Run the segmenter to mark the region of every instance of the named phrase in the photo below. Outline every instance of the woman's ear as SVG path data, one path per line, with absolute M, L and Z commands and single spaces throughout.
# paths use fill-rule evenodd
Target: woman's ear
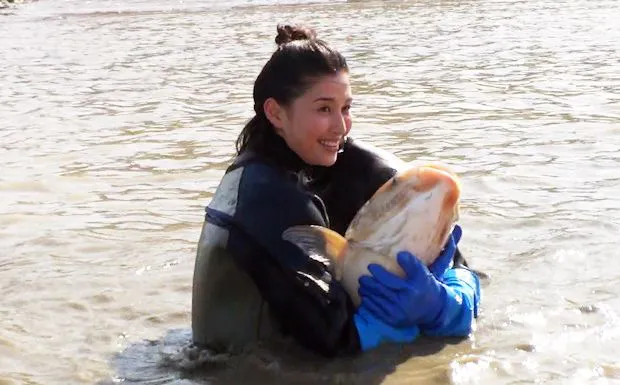
M 283 129 L 285 120 L 285 111 L 283 107 L 273 98 L 269 98 L 263 103 L 263 108 L 265 115 L 270 122 L 275 128 L 279 130 Z

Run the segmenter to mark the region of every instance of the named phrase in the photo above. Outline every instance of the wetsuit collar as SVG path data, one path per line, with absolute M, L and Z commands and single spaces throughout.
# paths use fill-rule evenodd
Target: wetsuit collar
M 257 156 L 266 160 L 290 172 L 297 173 L 304 171 L 305 174 L 312 173 L 313 167 L 302 160 L 287 144 L 283 138 L 272 130 L 262 134 L 261 138 L 257 138 L 256 142 L 249 146 L 248 149 Z
M 260 137 L 257 137 L 254 143 L 248 146 L 249 154 L 244 154 L 245 160 L 238 159 L 236 163 L 243 163 L 248 160 L 258 157 L 268 161 L 287 171 L 297 174 L 303 174 L 306 179 L 314 179 L 322 177 L 330 167 L 309 165 L 302 159 L 291 149 L 283 138 L 272 130 L 268 130 L 268 132 L 264 132 Z M 344 151 L 349 143 L 346 142 L 341 150 Z
M 292 172 L 310 171 L 313 167 L 301 159 L 288 145 L 282 137 L 274 132 L 269 135 L 269 145 L 265 150 L 264 156 L 269 158 L 276 162 L 280 166 Z

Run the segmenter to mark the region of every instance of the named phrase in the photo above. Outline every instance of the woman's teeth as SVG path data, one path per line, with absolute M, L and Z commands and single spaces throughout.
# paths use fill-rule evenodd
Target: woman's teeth
M 338 140 L 332 141 L 324 140 L 319 141 L 320 144 L 330 149 L 336 149 L 338 148 L 340 143 Z

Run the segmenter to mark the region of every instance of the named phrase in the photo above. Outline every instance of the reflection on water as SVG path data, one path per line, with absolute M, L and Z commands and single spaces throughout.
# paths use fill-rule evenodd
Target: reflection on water
M 0 182 L 0 296 L 0 384 L 57 384 L 111 382 L 115 377 L 142 384 L 262 383 L 413 383 L 496 384 L 530 382 L 590 384 L 620 382 L 618 302 L 618 253 L 620 162 L 620 32 L 615 23 L 620 7 L 614 0 L 516 1 L 512 0 L 300 2 L 246 1 L 60 1 L 31 2 L 0 11 L 0 155 L 3 165 Z M 389 149 L 406 159 L 440 159 L 452 165 L 464 177 L 463 250 L 476 267 L 490 274 L 477 331 L 467 341 L 424 341 L 407 349 L 388 348 L 351 361 L 326 362 L 262 349 L 236 359 L 200 355 L 188 348 L 193 258 L 205 207 L 232 155 L 234 139 L 252 111 L 251 84 L 273 47 L 276 22 L 308 22 L 345 53 L 352 69 L 354 98 L 354 135 Z

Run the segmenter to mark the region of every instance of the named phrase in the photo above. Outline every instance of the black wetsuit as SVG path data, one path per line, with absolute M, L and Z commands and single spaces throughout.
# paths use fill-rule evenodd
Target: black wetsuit
M 359 340 L 353 318 L 355 310 L 343 287 L 330 276 L 325 266 L 307 256 L 296 246 L 282 239 L 282 232 L 292 225 L 313 224 L 329 227 L 343 235 L 356 212 L 384 182 L 394 175 L 395 169 L 388 160 L 361 143 L 349 138 L 333 167 L 309 167 L 293 152 L 279 136 L 273 134 L 265 144 L 240 155 L 228 169 L 206 211 L 206 218 L 199 245 L 194 276 L 192 323 L 194 343 L 219 350 L 238 350 L 246 344 L 275 335 L 289 335 L 307 348 L 327 357 L 360 351 Z

